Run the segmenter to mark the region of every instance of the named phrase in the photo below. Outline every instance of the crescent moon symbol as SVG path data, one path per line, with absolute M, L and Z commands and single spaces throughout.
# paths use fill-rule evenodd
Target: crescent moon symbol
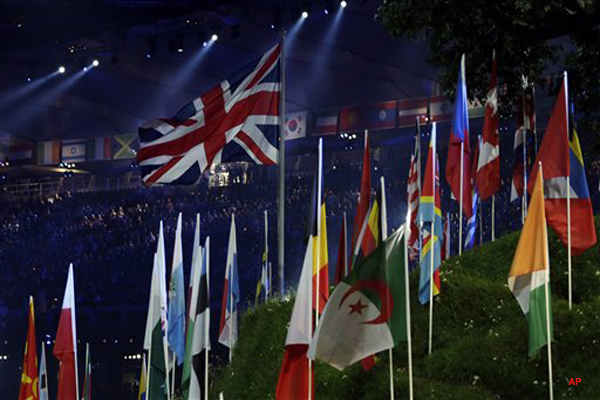
M 347 298 L 354 293 L 360 290 L 366 289 L 375 293 L 379 296 L 381 303 L 380 315 L 371 320 L 361 322 L 361 324 L 381 324 L 387 322 L 390 318 L 392 314 L 394 305 L 392 296 L 388 286 L 383 280 L 359 280 L 346 292 L 339 303 L 338 310 L 340 309 Z

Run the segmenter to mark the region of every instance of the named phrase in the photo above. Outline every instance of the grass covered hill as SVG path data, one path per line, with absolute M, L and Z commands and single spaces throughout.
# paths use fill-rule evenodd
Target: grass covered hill
M 507 278 L 518 239 L 518 231 L 458 257 L 453 257 L 442 265 L 442 294 L 436 298 L 434 308 L 434 332 L 433 355 L 427 356 L 428 322 L 428 307 L 417 303 L 418 271 L 412 271 L 410 278 L 415 399 L 548 399 L 548 374 L 545 347 L 536 360 L 527 356 L 528 330 L 526 320 L 507 284 Z M 555 398 L 600 399 L 600 255 L 598 245 L 573 260 L 573 309 L 569 312 L 566 251 L 554 234 L 550 234 L 551 284 L 554 325 L 553 362 Z M 250 311 L 242 317 L 239 340 L 231 365 L 212 373 L 211 399 L 223 391 L 225 399 L 273 399 L 283 354 L 283 349 L 293 303 L 292 299 L 288 301 L 273 300 Z M 358 364 L 340 372 L 325 364 L 317 362 L 315 374 L 316 399 L 389 399 L 388 355 L 380 353 L 376 367 L 365 373 Z M 406 343 L 402 343 L 394 352 L 394 375 L 396 398 L 407 398 L 408 392 Z M 581 378 L 578 386 L 568 385 L 570 378 Z

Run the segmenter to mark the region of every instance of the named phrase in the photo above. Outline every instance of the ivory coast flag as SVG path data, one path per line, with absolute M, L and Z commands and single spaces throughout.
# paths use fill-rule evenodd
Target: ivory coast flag
M 340 370 L 370 355 L 394 347 L 402 340 L 407 340 L 405 281 L 405 248 L 404 227 L 401 227 L 365 258 L 357 263 L 350 274 L 337 286 L 325 308 L 322 318 L 310 345 L 308 356 L 312 359 L 320 359 Z
M 529 327 L 529 355 L 532 356 L 547 343 L 548 332 L 552 332 L 552 324 L 551 305 L 546 306 L 546 302 L 550 303 L 550 294 L 546 292 L 549 288 L 549 261 L 546 220 L 544 204 L 543 179 L 540 172 L 536 179 L 528 212 L 521 234 L 508 278 L 508 286 L 515 296 L 528 321 Z M 550 322 L 550 329 L 547 325 L 547 309 Z

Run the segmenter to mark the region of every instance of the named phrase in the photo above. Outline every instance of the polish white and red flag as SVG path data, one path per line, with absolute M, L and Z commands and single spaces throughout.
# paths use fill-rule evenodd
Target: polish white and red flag
M 75 306 L 74 284 L 73 275 L 73 265 L 70 263 L 64 298 L 53 352 L 55 357 L 60 361 L 59 370 L 57 398 L 63 400 L 77 400 L 78 394 L 77 355 L 77 340 L 76 329 Z

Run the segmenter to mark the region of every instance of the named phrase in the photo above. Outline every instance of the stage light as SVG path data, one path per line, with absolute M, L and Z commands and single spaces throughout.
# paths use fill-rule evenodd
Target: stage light
M 150 59 L 151 58 L 151 54 L 149 53 L 147 53 L 146 56 L 146 58 Z
M 204 41 L 202 45 L 203 47 L 207 47 L 208 43 L 207 41 Z
M 347 2 L 343 0 L 340 2 L 340 6 L 343 8 L 345 8 L 347 6 Z
M 60 74 L 64 74 L 66 72 L 66 68 L 64 66 L 60 66 L 58 69 L 58 71 Z
M 83 68 L 83 71 L 87 71 L 88 69 L 87 65 L 86 67 L 85 65 Z
M 328 9 L 324 9 L 324 14 L 326 15 L 330 14 L 329 13 Z
M 181 47 L 177 49 L 178 53 L 183 53 L 183 47 L 182 49 Z
M 27 82 L 31 82 L 32 79 L 29 77 L 27 78 Z
M 213 41 L 217 41 L 218 40 L 218 36 L 217 34 L 213 34 L 211 37 L 212 42 Z
M 99 61 L 100 60 L 94 59 L 92 63 L 93 66 L 95 67 L 99 66 Z
M 307 11 L 303 11 L 301 15 L 303 19 L 306 19 L 308 17 L 308 13 Z

